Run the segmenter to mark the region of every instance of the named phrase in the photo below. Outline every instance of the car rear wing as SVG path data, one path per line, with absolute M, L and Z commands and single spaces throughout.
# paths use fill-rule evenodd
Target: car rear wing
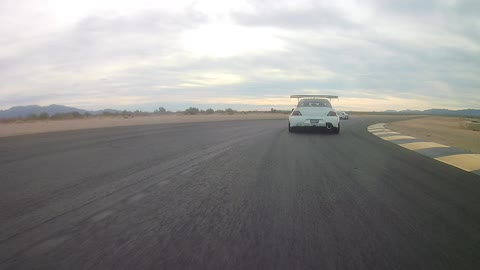
M 301 98 L 328 98 L 330 101 L 332 98 L 336 99 L 340 98 L 338 96 L 330 95 L 291 95 L 290 98 L 297 98 L 299 100 Z

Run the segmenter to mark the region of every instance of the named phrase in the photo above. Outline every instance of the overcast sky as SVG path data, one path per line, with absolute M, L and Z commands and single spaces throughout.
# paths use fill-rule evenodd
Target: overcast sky
M 291 94 L 338 94 L 341 100 L 332 102 L 337 108 L 353 110 L 418 109 L 439 108 L 480 108 L 480 1 L 428 0 L 368 1 L 246 1 L 204 0 L 192 1 L 176 0 L 134 1 L 112 0 L 0 0 L 0 110 L 19 105 L 37 104 L 41 105 L 60 104 L 89 109 L 118 108 L 151 110 L 161 105 L 173 110 L 189 105 L 243 108 L 290 108 L 294 102 L 287 97 Z

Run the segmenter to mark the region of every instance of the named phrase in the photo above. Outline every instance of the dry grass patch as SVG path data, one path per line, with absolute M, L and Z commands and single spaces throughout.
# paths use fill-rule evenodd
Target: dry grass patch
M 480 153 L 480 131 L 476 131 L 478 122 L 474 122 L 471 120 L 480 120 L 473 118 L 449 117 L 428 117 L 412 119 L 388 123 L 387 127 L 404 135 L 412 136 L 418 138 L 466 150 L 475 153 Z

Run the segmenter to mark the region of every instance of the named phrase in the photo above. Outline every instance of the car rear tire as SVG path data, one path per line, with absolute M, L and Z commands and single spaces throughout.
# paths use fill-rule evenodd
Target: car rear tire
M 288 127 L 288 131 L 291 132 L 289 133 L 294 132 L 292 127 L 291 126 L 289 122 Z
M 335 134 L 339 134 L 340 132 L 340 125 L 339 123 L 337 128 L 333 128 L 333 133 Z

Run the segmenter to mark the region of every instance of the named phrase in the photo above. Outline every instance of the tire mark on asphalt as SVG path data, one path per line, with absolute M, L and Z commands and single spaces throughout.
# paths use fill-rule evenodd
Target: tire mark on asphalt
M 55 235 L 55 233 L 83 219 L 84 215 L 74 215 L 62 224 L 49 228 L 49 235 L 33 234 L 36 238 L 25 236 L 21 240 L 15 239 L 27 233 L 36 229 L 44 224 L 88 206 L 98 209 L 105 209 L 117 203 L 134 194 L 141 192 L 155 185 L 158 187 L 167 183 L 169 178 L 182 172 L 189 170 L 227 151 L 233 146 L 256 136 L 270 132 L 272 131 L 267 129 L 260 131 L 253 131 L 231 140 L 152 167 L 125 177 L 113 183 L 102 186 L 96 189 L 95 192 L 87 191 L 74 198 L 65 198 L 65 200 L 58 201 L 53 205 L 42 208 L 35 212 L 27 216 L 23 216 L 7 221 L 0 226 L 0 262 L 3 263 L 23 250 L 27 250 L 30 243 L 48 239 L 50 235 Z M 14 240 L 18 242 L 25 243 L 15 249 L 9 248 L 8 242 Z

